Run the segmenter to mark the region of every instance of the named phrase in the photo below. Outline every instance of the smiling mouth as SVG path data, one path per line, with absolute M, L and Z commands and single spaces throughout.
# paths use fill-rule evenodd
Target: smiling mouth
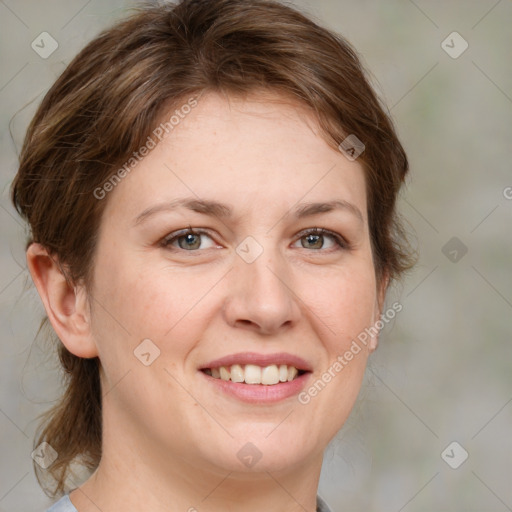
M 237 364 L 229 366 L 221 366 L 217 368 L 205 368 L 201 370 L 205 374 L 217 379 L 239 383 L 252 384 L 274 385 L 294 380 L 308 371 L 298 369 L 294 366 L 283 364 L 278 365 L 276 364 L 269 365 L 264 367 L 252 364 L 241 365 Z

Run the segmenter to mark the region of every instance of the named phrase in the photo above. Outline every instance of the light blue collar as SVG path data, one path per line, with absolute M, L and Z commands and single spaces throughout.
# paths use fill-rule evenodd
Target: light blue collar
M 70 499 L 68 494 L 64 496 L 45 512 L 78 512 L 76 508 L 73 505 Z M 319 496 L 317 496 L 317 512 L 331 512 L 330 508 L 327 505 L 323 499 Z

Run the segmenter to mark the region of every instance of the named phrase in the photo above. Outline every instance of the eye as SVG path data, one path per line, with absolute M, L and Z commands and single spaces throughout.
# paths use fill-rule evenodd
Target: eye
M 300 239 L 302 248 L 309 249 L 330 249 L 334 248 L 334 250 L 341 249 L 348 249 L 349 245 L 345 239 L 340 235 L 321 228 L 312 228 L 301 233 Z M 325 247 L 325 240 L 326 238 L 331 240 L 329 247 Z
M 161 242 L 161 246 L 173 250 L 184 250 L 189 252 L 193 252 L 202 249 L 207 249 L 218 246 L 206 230 L 189 227 L 172 233 L 165 237 Z M 329 250 L 346 249 L 350 248 L 348 242 L 339 234 L 320 228 L 311 228 L 301 233 L 299 239 L 296 243 L 300 240 L 302 248 L 316 250 L 325 249 Z M 326 239 L 330 241 L 326 245 Z
M 194 251 L 198 249 L 206 249 L 217 246 L 205 230 L 198 229 L 194 231 L 190 226 L 188 229 L 184 229 L 170 234 L 161 241 L 162 247 L 181 249 L 188 251 Z M 204 241 L 205 237 L 209 239 L 210 243 Z

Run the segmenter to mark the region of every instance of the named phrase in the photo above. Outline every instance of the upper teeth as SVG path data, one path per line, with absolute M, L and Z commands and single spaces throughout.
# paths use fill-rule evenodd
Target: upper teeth
M 250 384 L 259 384 L 272 385 L 281 382 L 291 381 L 298 375 L 298 371 L 296 367 L 283 364 L 279 365 L 274 364 L 264 367 L 251 364 L 243 365 L 235 364 L 230 367 L 221 366 L 220 368 L 213 368 L 206 370 L 212 377 L 221 379 L 226 381 L 230 380 L 234 382 Z

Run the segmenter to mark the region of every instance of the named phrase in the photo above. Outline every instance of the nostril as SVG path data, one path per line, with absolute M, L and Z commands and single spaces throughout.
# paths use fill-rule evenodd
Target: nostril
M 257 326 L 252 321 L 244 319 L 239 319 L 241 320 L 237 320 L 236 323 L 238 327 L 252 327 L 256 328 Z

